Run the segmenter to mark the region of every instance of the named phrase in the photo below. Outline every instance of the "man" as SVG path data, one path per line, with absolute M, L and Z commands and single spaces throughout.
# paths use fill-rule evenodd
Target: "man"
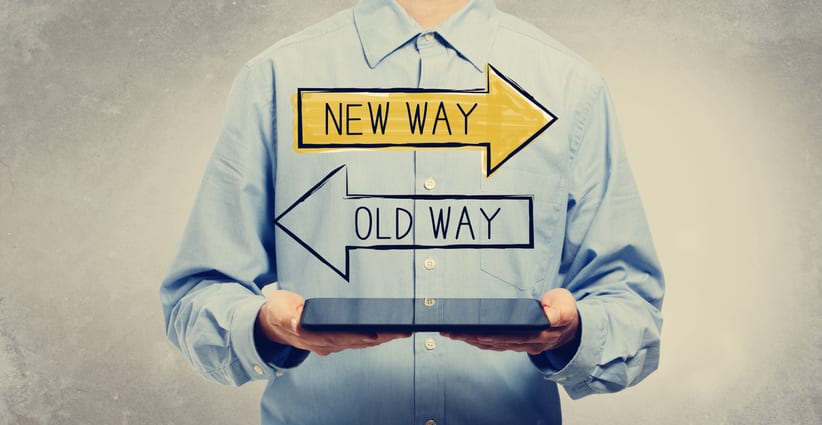
M 240 385 L 252 379 L 269 380 L 261 404 L 262 424 L 436 424 L 561 423 L 557 382 L 574 398 L 622 389 L 640 381 L 658 366 L 663 280 L 603 81 L 587 64 L 532 26 L 496 10 L 492 0 L 362 0 L 355 6 L 274 45 L 246 65 L 233 85 L 222 134 L 207 170 L 180 249 L 161 290 L 168 336 L 200 375 L 222 383 Z M 539 298 L 552 328 L 537 334 L 378 333 L 308 332 L 299 325 L 303 300 L 314 297 L 413 298 Z M 546 123 L 499 161 L 469 143 L 439 144 L 437 137 L 467 137 L 482 125 L 502 128 L 525 118 L 502 112 L 492 119 L 473 121 L 470 101 L 449 112 L 435 93 L 468 93 L 489 87 L 493 70 L 514 90 L 538 106 Z M 389 102 L 346 101 L 345 93 L 358 90 L 382 93 L 430 93 L 431 107 L 420 99 L 393 104 L 393 119 L 406 117 L 408 139 L 430 133 L 436 140 L 398 147 L 390 144 L 310 146 L 304 143 L 308 92 L 332 91 L 341 97 L 319 106 L 326 136 L 358 137 L 366 143 L 384 135 Z M 260 288 L 275 288 L 266 299 Z

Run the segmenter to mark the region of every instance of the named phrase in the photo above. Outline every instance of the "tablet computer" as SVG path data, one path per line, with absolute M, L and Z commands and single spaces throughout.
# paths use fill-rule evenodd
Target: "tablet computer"
M 316 331 L 383 332 L 420 332 L 424 331 L 441 332 L 502 333 L 519 332 L 536 332 L 549 328 L 550 324 L 538 300 L 523 298 L 312 298 L 305 301 L 300 324 L 305 330 Z

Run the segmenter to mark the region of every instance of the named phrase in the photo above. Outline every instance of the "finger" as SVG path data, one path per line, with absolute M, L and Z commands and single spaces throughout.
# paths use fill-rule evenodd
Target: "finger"
M 465 334 L 449 334 L 449 338 L 460 341 L 484 350 L 527 352 L 531 354 L 537 354 L 556 347 L 562 336 L 562 332 L 555 330 L 542 332 L 538 336 L 531 339 L 512 339 L 507 336 L 496 336 Z
M 449 334 L 448 338 L 464 341 L 473 341 L 484 344 L 514 344 L 537 343 L 541 343 L 548 339 L 552 338 L 552 334 L 559 334 L 558 331 L 552 330 L 550 331 L 544 331 L 540 333 L 524 333 L 502 334 L 496 334 L 492 335 L 486 334 Z
M 550 323 L 551 327 L 558 328 L 567 326 L 573 324 L 577 317 L 576 302 L 571 293 L 567 290 L 563 288 L 558 288 L 546 292 L 541 299 L 542 306 L 546 316 Z
M 295 336 L 299 337 L 302 332 L 302 328 L 300 325 L 300 318 L 301 318 L 304 305 L 302 302 L 296 305 L 294 312 L 289 321 L 291 331 Z
M 410 332 L 396 332 L 384 333 L 382 332 L 377 334 L 380 340 L 390 340 L 408 338 L 414 334 Z
M 276 332 L 287 334 L 294 336 L 299 336 L 299 329 L 298 324 L 304 301 L 302 297 L 295 293 L 284 290 L 278 290 L 270 295 L 263 307 L 265 322 L 272 327 L 277 327 Z
M 388 341 L 387 339 L 376 334 L 358 333 L 320 332 L 303 331 L 302 340 L 306 345 L 320 349 L 341 351 L 345 349 L 353 349 L 366 348 L 378 345 Z
M 411 337 L 413 333 L 375 333 L 377 334 L 370 335 L 363 339 L 367 342 L 372 346 L 383 344 L 397 339 L 402 339 Z
M 302 330 L 299 340 L 301 348 L 311 351 L 320 355 L 329 355 L 341 351 L 349 349 L 361 349 L 376 346 L 398 338 L 406 338 L 411 336 L 411 333 L 384 333 L 380 334 L 362 333 L 338 332 L 315 332 Z
M 506 349 L 508 348 L 499 346 L 492 344 L 485 344 L 473 342 L 465 341 L 463 341 L 467 344 L 482 350 L 502 352 L 508 350 Z
M 536 343 L 540 342 L 547 337 L 547 335 L 557 331 L 545 331 L 537 333 L 516 333 L 492 335 L 480 335 L 476 338 L 481 341 L 492 342 L 503 344 L 513 344 Z
M 480 349 L 500 352 L 505 351 L 537 353 L 544 351 L 545 349 L 543 344 L 483 344 L 467 343 Z
M 537 355 L 551 348 L 547 345 L 542 343 L 526 344 L 468 344 L 484 350 L 498 351 L 505 351 L 522 352 Z

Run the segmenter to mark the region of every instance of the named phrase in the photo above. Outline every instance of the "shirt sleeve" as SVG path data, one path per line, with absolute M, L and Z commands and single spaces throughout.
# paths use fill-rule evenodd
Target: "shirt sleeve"
M 208 164 L 177 254 L 161 287 L 161 297 L 167 337 L 182 353 L 197 372 L 207 378 L 224 384 L 239 385 L 253 379 L 272 379 L 279 375 L 277 365 L 296 366 L 306 355 L 291 347 L 267 344 L 260 350 L 259 334 L 255 339 L 256 317 L 265 300 L 260 287 L 277 280 L 273 228 L 270 219 L 273 215 L 273 171 L 272 139 L 275 127 L 272 100 L 273 94 L 271 76 L 266 77 L 263 70 L 247 65 L 236 78 L 232 87 L 222 129 L 216 147 Z
M 612 104 L 604 84 L 600 80 L 580 109 L 571 142 L 571 189 L 569 194 L 565 237 L 560 270 L 561 284 L 575 295 L 581 326 L 576 352 L 551 351 L 530 358 L 548 379 L 562 384 L 572 400 L 594 393 L 615 392 L 639 382 L 657 368 L 660 350 L 661 312 L 664 290 L 664 280 L 637 189 L 621 142 Z

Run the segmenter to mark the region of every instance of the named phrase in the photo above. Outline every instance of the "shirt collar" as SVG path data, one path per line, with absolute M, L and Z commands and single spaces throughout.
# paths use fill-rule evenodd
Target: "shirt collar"
M 367 62 L 371 68 L 375 68 L 383 59 L 424 30 L 393 0 L 361 0 L 354 9 L 354 20 Z M 497 27 L 494 0 L 472 0 L 463 8 L 433 30 L 443 38 L 448 44 L 469 61 L 480 71 L 484 71 Z

